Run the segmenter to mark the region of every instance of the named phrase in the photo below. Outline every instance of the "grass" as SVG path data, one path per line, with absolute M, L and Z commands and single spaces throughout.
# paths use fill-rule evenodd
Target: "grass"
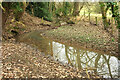
M 57 37 L 61 37 L 67 39 L 75 39 L 77 41 L 90 42 L 94 42 L 98 43 L 101 42 L 99 43 L 103 42 L 103 39 L 99 39 L 95 37 L 97 33 L 91 32 L 93 33 L 88 33 L 88 35 L 86 30 L 86 32 L 82 31 L 78 31 L 82 28 L 77 27 L 76 29 L 70 26 L 64 26 L 60 27 L 58 29 L 49 31 L 46 32 L 47 35 L 51 35 Z M 78 28 L 80 29 L 77 29 Z M 99 34 L 99 33 L 98 32 L 98 34 Z
M 45 36 L 55 39 L 60 40 L 67 42 L 71 42 L 71 43 L 73 42 L 78 43 L 82 44 L 80 43 L 86 44 L 87 42 L 88 46 L 91 45 L 96 46 L 98 49 L 98 47 L 100 48 L 104 48 L 108 45 L 110 47 L 112 47 L 111 43 L 112 44 L 114 42 L 112 37 L 106 32 L 100 28 L 96 26 L 94 26 L 90 24 L 88 24 L 84 22 L 85 23 L 80 22 L 79 24 L 76 24 L 72 26 L 66 25 L 68 26 L 62 26 L 57 29 L 51 30 L 45 32 Z

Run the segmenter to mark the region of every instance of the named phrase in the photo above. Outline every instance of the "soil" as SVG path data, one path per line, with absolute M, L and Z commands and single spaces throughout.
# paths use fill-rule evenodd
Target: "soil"
M 56 38 L 69 41 L 62 36 L 61 37 L 62 32 L 65 32 L 64 27 L 61 33 L 61 30 L 60 32 L 58 27 L 58 29 L 51 30 L 50 29 L 56 28 L 54 25 L 53 27 L 51 22 L 43 21 L 40 19 L 36 17 L 33 17 L 26 13 L 22 17 L 19 22 L 14 20 L 15 19 L 11 16 L 10 15 L 6 24 L 6 28 L 3 33 L 2 35 L 3 39 L 2 47 L 3 63 L 3 77 L 6 78 L 43 78 L 56 78 L 54 77 L 61 78 L 66 78 L 64 77 L 71 78 L 75 78 L 73 77 L 80 78 L 99 78 L 98 76 L 91 72 L 92 73 L 86 73 L 86 71 L 78 70 L 72 67 L 65 65 L 62 64 L 58 62 L 53 60 L 53 59 L 48 56 L 45 56 L 41 54 L 42 53 L 38 51 L 40 50 L 35 49 L 32 47 L 23 43 L 17 43 L 15 39 L 18 35 L 21 35 L 27 32 L 30 32 L 36 30 L 42 30 L 43 32 L 48 30 L 48 31 L 49 32 L 44 32 L 47 34 L 47 33 L 51 34 L 46 36 L 54 38 L 56 37 Z M 74 32 L 70 30 L 74 27 L 73 31 L 74 30 L 76 30 L 77 31 L 74 26 L 71 27 L 66 27 L 68 32 Z M 54 33 L 56 30 L 60 37 L 54 35 L 57 33 Z M 68 34 L 63 34 L 63 35 L 67 36 L 69 34 L 67 33 Z M 53 35 L 51 36 L 49 35 Z M 73 39 L 72 37 L 71 39 Z
M 32 16 L 27 13 L 23 13 L 25 14 L 20 19 L 19 21 L 16 21 L 13 15 L 14 14 L 10 14 L 10 15 L 7 20 L 6 22 L 7 22 L 5 25 L 5 31 L 4 29 L 2 33 L 3 41 L 6 40 L 4 41 L 9 41 L 10 42 L 15 41 L 15 39 L 16 37 L 25 33 L 26 33 L 37 30 L 41 30 L 42 31 L 47 30 L 53 28 L 51 25 L 52 25 L 52 23 L 41 19 L 42 18 L 34 17 Z

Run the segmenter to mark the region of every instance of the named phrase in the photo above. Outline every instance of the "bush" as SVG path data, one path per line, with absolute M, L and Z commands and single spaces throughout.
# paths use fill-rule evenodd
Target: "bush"
M 53 14 L 49 13 L 48 6 L 48 2 L 41 2 L 37 3 L 39 2 L 33 2 L 35 3 L 30 3 L 26 9 L 28 13 L 32 14 L 32 11 L 30 7 L 32 6 L 34 11 L 34 16 L 36 16 L 42 18 L 43 16 L 43 19 L 48 21 L 52 21 L 52 15 Z
M 57 8 L 57 11 L 56 9 L 55 13 L 57 17 L 63 16 L 65 16 L 69 15 L 70 12 L 71 14 L 70 10 L 71 6 L 69 2 L 65 2 L 64 4 L 63 2 L 63 6 L 59 8 Z

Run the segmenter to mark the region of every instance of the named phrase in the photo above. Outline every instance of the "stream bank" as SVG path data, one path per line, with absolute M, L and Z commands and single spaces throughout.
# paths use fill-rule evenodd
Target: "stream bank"
M 97 75 L 93 73 L 92 72 L 87 74 L 86 71 L 88 69 L 97 70 L 95 69 L 89 68 L 83 69 L 85 70 L 75 68 L 75 70 L 73 67 L 67 66 L 68 64 L 66 66 L 58 62 L 57 61 L 59 60 L 53 61 L 55 60 L 51 59 L 49 55 L 42 55 L 44 51 L 48 47 L 46 47 L 47 45 L 42 46 L 42 43 L 45 44 L 42 42 L 41 44 L 39 43 L 41 37 L 40 38 L 40 33 L 35 30 L 41 30 L 43 31 L 43 35 L 49 37 L 50 38 L 54 38 L 54 39 L 58 38 L 57 40 L 60 41 L 60 39 L 64 41 L 69 41 L 62 38 L 64 37 L 62 35 L 59 39 L 58 36 L 55 36 L 50 33 L 52 36 L 48 36 L 47 33 L 48 31 L 51 27 L 47 25 L 48 26 L 45 26 L 41 25 L 41 19 L 34 17 L 29 16 L 31 15 L 26 14 L 23 16 L 24 18 L 21 22 L 23 23 L 17 27 L 19 27 L 23 26 L 24 23 L 25 27 L 24 30 L 19 32 L 19 35 L 22 37 L 17 39 L 20 39 L 24 37 L 23 41 L 27 40 L 29 40 L 33 43 L 34 48 L 29 46 L 31 44 L 29 42 L 27 46 L 24 41 L 24 43 L 21 43 L 22 41 L 20 43 L 18 41 L 16 44 L 15 40 L 13 40 L 9 42 L 3 42 L 3 48 L 2 46 L 3 56 L 3 77 L 6 78 L 27 78 L 25 77 L 32 78 L 41 78 L 39 77 L 46 78 L 51 78 L 55 77 L 62 78 L 68 77 L 69 78 L 79 77 L 80 78 L 89 78 L 89 75 L 92 78 L 99 78 L 98 75 Z M 32 33 L 33 31 L 37 33 L 34 35 L 32 35 L 28 38 L 24 38 L 25 36 L 22 34 L 29 36 L 29 32 Z M 37 46 L 34 46 L 36 44 L 37 44 L 38 48 L 39 46 L 43 48 L 45 47 L 45 49 L 41 51 L 40 51 L 35 48 Z M 8 35 L 8 40 L 11 40 L 9 39 L 14 38 L 14 36 L 10 37 Z M 58 35 L 59 33 L 58 32 L 56 33 L 52 33 Z M 71 27 L 65 27 L 68 29 Z M 62 32 L 66 32 L 64 31 L 63 31 L 59 34 L 62 34 Z M 55 31 L 60 29 L 58 28 L 59 29 L 55 29 Z M 12 30 L 14 29 L 10 29 L 10 31 Z M 54 66 L 54 67 L 51 66 L 55 65 Z M 38 41 L 35 40 L 37 39 Z M 57 67 L 60 66 L 59 68 Z M 45 35 L 44 34 L 45 32 Z M 37 34 L 37 37 L 36 35 Z M 63 47 L 64 49 L 64 46 Z
M 79 46 L 74 45 L 76 44 L 72 44 L 72 46 L 68 44 L 64 44 L 50 39 L 44 36 L 43 37 L 40 31 L 34 31 L 29 33 L 28 33 L 21 36 L 19 36 L 18 41 L 18 42 L 22 42 L 30 45 L 35 47 L 35 48 L 39 49 L 41 53 L 47 56 L 51 56 L 55 61 L 59 61 L 62 64 L 67 64 L 69 66 L 75 67 L 77 69 L 81 71 L 82 69 L 82 71 L 86 71 L 87 69 L 87 72 L 97 74 L 95 75 L 103 76 L 103 78 L 117 78 L 118 76 L 118 65 L 119 67 L 118 63 L 119 61 L 117 57 L 110 55 L 108 54 L 110 53 L 106 53 L 101 51 L 96 51 L 82 48 Z
M 118 56 L 118 30 L 116 30 L 115 35 L 115 37 L 113 37 L 103 29 L 101 28 L 103 27 L 99 26 L 92 25 L 87 22 L 83 22 L 81 21 L 80 23 L 72 25 L 72 26 L 70 25 L 62 26 L 56 29 L 54 29 L 44 32 L 43 35 L 44 36 L 56 41 L 67 44 L 68 42 L 69 44 L 70 45 L 75 44 L 77 46 L 81 46 L 86 49 L 101 51 L 107 53 L 111 54 L 112 55 Z

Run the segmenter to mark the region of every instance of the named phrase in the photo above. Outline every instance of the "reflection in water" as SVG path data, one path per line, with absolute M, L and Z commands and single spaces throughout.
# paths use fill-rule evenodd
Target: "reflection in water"
M 52 41 L 42 37 L 37 33 L 33 35 L 32 34 L 28 35 L 31 37 L 24 38 L 20 40 L 22 41 L 33 44 L 38 48 L 39 48 L 40 51 L 43 52 L 48 55 L 52 55 L 54 59 L 59 61 L 63 63 L 66 63 L 72 66 L 74 66 L 79 69 L 87 69 L 88 71 L 92 71 L 96 74 L 101 75 L 105 78 L 117 78 L 118 74 L 118 59 L 116 57 L 104 54 L 94 53 L 96 52 L 90 52 L 86 50 L 84 50 L 77 48 L 72 47 L 56 42 Z
M 52 44 L 53 42 L 53 54 L 54 58 L 59 60 L 60 61 L 64 63 L 67 63 L 76 67 L 79 69 L 84 69 L 88 68 L 86 69 L 91 70 L 95 72 L 95 74 L 102 75 L 107 78 L 107 77 L 114 78 L 118 76 L 118 59 L 116 57 L 108 55 L 95 53 L 93 52 L 91 52 L 79 49 L 74 49 L 76 48 L 71 47 L 58 43 L 57 43 L 53 41 Z

